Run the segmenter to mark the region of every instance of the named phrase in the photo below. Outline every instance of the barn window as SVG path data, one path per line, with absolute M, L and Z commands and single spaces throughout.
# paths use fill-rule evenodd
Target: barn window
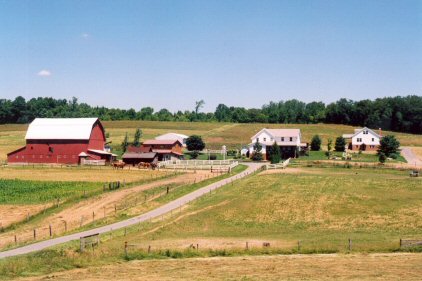
M 53 153 L 54 152 L 54 148 L 53 147 L 49 147 L 49 152 Z

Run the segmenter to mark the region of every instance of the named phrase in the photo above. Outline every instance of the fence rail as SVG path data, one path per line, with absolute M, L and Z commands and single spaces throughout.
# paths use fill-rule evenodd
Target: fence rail
M 81 165 L 85 165 L 100 166 L 104 166 L 106 165 L 106 161 L 104 160 L 93 160 L 81 159 Z
M 283 163 L 273 164 L 268 164 L 265 166 L 266 170 L 275 169 L 284 169 L 289 165 L 290 161 L 291 158 L 286 159 Z
M 162 168 L 178 170 L 200 170 L 223 171 L 230 171 L 239 164 L 238 161 L 230 160 L 169 160 L 165 161 L 158 162 L 158 168 Z
M 419 240 L 415 239 L 400 239 L 400 248 L 409 247 L 418 246 L 422 246 L 422 241 L 420 238 Z

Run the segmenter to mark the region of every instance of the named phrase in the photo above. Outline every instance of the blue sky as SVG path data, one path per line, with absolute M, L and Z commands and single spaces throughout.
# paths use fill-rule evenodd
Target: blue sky
M 267 1 L 194 0 L 190 1 L 140 1 L 0 1 L 0 98 L 49 96 L 69 99 L 74 96 L 89 104 L 124 108 L 152 106 L 157 110 L 164 107 L 172 110 L 193 108 L 195 100 L 204 99 L 206 103 L 204 111 L 213 111 L 218 103 L 237 106 L 258 107 L 267 102 L 296 98 L 307 102 L 317 100 L 328 103 L 344 97 L 356 100 L 388 96 L 413 94 L 422 95 L 422 1 Z

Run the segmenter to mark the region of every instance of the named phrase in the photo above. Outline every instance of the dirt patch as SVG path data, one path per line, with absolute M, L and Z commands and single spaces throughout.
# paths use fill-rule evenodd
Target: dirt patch
M 50 206 L 47 204 L 43 205 L 0 205 L 0 228 L 9 226 L 14 223 L 25 220 L 28 216 L 32 216 L 41 212 L 44 208 L 48 208 Z
M 165 260 L 154 260 L 136 261 L 83 269 L 79 269 L 56 273 L 45 276 L 21 279 L 20 280 L 160 280 L 282 280 L 419 280 L 422 273 L 422 254 L 382 254 L 360 255 L 337 255 L 301 255 L 279 256 L 247 256 L 223 258 L 200 258 Z

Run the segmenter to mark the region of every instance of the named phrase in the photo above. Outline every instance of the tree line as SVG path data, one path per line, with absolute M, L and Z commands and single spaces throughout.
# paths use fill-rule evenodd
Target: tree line
M 343 98 L 327 105 L 322 102 L 313 102 L 307 103 L 294 99 L 285 101 L 273 102 L 264 105 L 260 108 L 249 108 L 228 106 L 220 103 L 213 112 L 199 112 L 204 104 L 204 100 L 196 101 L 192 110 L 171 112 L 164 108 L 156 111 L 151 107 L 143 107 L 138 110 L 132 109 L 122 109 L 93 106 L 83 103 L 79 103 L 75 97 L 70 100 L 47 97 L 40 97 L 27 100 L 20 96 L 13 100 L 5 99 L 0 99 L 0 123 L 28 123 L 37 117 L 98 117 L 102 120 L 140 120 L 163 121 L 180 121 L 193 122 L 197 121 L 210 122 L 259 123 L 276 123 L 280 124 L 297 123 L 309 124 L 322 123 L 342 124 L 388 130 L 418 134 L 422 134 L 422 97 L 414 95 L 389 97 L 368 100 L 355 101 Z

